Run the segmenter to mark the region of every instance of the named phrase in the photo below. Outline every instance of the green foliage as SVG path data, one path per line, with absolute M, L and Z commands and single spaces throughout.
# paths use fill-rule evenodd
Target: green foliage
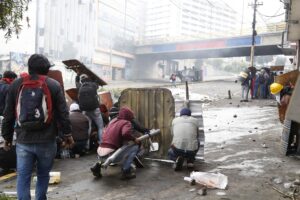
M 0 0 L 0 29 L 6 31 L 5 36 L 6 39 L 10 39 L 12 35 L 12 34 L 16 34 L 18 36 L 21 30 L 22 30 L 22 26 L 21 23 L 24 17 L 24 13 L 28 10 L 28 5 L 31 0 Z M 29 19 L 27 16 L 26 20 L 29 27 Z
M 16 198 L 12 197 L 8 197 L 4 195 L 1 195 L 0 193 L 0 200 L 16 200 Z

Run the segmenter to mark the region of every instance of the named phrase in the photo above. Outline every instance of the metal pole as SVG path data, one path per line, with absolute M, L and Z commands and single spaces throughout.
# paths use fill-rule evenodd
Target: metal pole
M 264 4 L 260 3 L 257 3 L 257 0 L 254 0 L 253 9 L 254 10 L 253 13 L 252 31 L 252 39 L 251 52 L 251 56 L 250 54 L 251 62 L 250 64 L 251 68 L 254 64 L 254 60 L 255 48 L 255 37 L 257 34 L 255 28 L 256 30 L 256 16 L 257 6 L 262 5 Z

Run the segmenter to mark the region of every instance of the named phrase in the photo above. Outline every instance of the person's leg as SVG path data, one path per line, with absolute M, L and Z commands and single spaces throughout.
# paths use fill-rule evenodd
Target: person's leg
M 124 158 L 125 158 L 122 165 L 122 171 L 126 173 L 129 173 L 131 168 L 131 165 L 139 149 L 139 146 L 138 145 L 135 145 L 131 146 L 127 149 L 125 155 L 124 153 Z
M 47 199 L 46 195 L 47 193 L 50 176 L 49 177 L 49 172 L 51 171 L 56 152 L 56 143 L 52 142 L 54 143 L 50 143 L 36 144 L 36 145 L 37 165 L 37 179 L 35 195 L 36 195 L 36 200 L 43 200 Z
M 173 149 L 174 148 L 170 148 L 168 151 L 168 158 L 171 160 L 176 161 L 176 160 L 178 156 Z
M 244 99 L 245 86 L 243 84 L 241 87 L 242 94 L 241 95 L 243 101 Z
M 30 185 L 32 172 L 34 163 L 35 163 L 36 158 L 34 152 L 34 145 L 28 145 L 16 143 L 17 165 L 17 175 L 18 173 L 17 180 L 17 193 L 18 199 L 24 200 L 28 200 L 31 199 L 30 194 Z
M 101 143 L 101 139 L 103 128 L 103 120 L 101 114 L 101 112 L 99 108 L 97 108 L 93 111 L 88 111 L 84 113 L 96 124 L 98 131 L 98 140 L 99 144 Z
M 245 85 L 245 100 L 248 101 L 249 87 L 249 85 Z

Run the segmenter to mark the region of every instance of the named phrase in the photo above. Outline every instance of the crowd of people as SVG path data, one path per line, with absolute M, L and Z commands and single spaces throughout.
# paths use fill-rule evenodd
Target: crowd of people
M 249 91 L 251 99 L 267 99 L 272 98 L 272 96 L 270 90 L 270 86 L 274 81 L 274 76 L 277 74 L 274 72 L 270 72 L 272 71 L 268 68 L 263 68 L 257 71 L 255 67 L 250 67 L 244 71 L 241 72 L 239 76 L 242 88 L 242 97 L 241 102 L 248 102 L 249 100 Z
M 33 54 L 28 61 L 28 73 L 23 73 L 18 77 L 13 71 L 5 71 L 0 81 L 0 98 L 1 134 L 4 140 L 4 147 L 0 149 L 0 167 L 5 169 L 16 168 L 17 172 L 17 191 L 18 199 L 30 199 L 30 186 L 33 170 L 36 169 L 37 179 L 35 198 L 39 200 L 47 199 L 46 195 L 50 178 L 49 173 L 52 168 L 54 159 L 70 157 L 78 158 L 93 150 L 97 152 L 98 160 L 91 168 L 92 174 L 97 177 L 101 177 L 101 166 L 103 161 L 124 145 L 130 143 L 134 144 L 112 161 L 116 163 L 121 162 L 122 179 L 130 179 L 135 178 L 135 167 L 144 167 L 139 158 L 145 150 L 142 144 L 137 138 L 144 134 L 149 134 L 150 129 L 141 126 L 135 117 L 133 111 L 127 107 L 119 107 L 118 103 L 108 110 L 97 95 L 98 85 L 85 74 L 78 74 L 76 78 L 76 86 L 78 90 L 78 99 L 71 103 L 68 107 L 62 85 L 47 75 L 51 66 L 49 60 L 41 54 Z M 187 158 L 187 167 L 192 168 L 199 145 L 199 122 L 191 116 L 191 111 L 187 108 L 183 108 L 179 116 L 173 120 L 171 128 L 173 139 L 168 155 L 170 159 L 174 161 L 174 171 L 182 169 L 183 161 Z

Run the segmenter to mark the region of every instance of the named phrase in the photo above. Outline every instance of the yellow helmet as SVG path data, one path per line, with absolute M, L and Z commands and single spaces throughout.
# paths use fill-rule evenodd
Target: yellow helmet
M 277 94 L 278 93 L 283 89 L 283 85 L 282 85 L 278 83 L 272 83 L 270 86 L 270 90 L 273 95 Z

